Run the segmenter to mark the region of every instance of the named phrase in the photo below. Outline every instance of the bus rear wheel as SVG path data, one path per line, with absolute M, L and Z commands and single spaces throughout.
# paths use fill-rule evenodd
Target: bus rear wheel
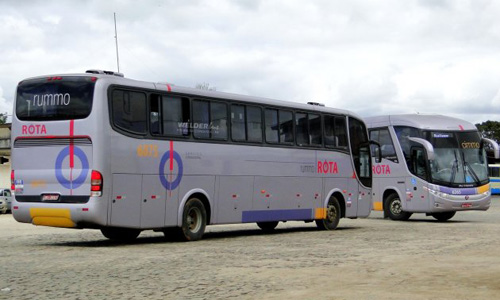
M 123 228 L 107 227 L 101 229 L 101 233 L 107 238 L 114 241 L 127 242 L 129 242 L 135 240 L 138 236 L 140 234 L 141 230 L 137 229 Z
M 186 241 L 193 241 L 200 240 L 204 233 L 206 226 L 207 219 L 207 215 L 205 207 L 201 200 L 196 198 L 192 198 L 187 201 L 184 208 L 182 220 L 182 225 L 180 229 L 181 238 Z
M 317 227 L 321 230 L 332 230 L 336 229 L 339 223 L 340 219 L 341 212 L 340 210 L 340 206 L 337 199 L 333 196 L 332 196 L 328 202 L 326 209 L 326 217 L 325 219 L 315 220 Z
M 389 195 L 385 202 L 384 209 L 386 217 L 387 215 L 390 219 L 394 220 L 405 221 L 409 219 L 412 214 L 408 212 L 403 211 L 402 208 L 402 203 L 400 197 L 396 194 L 392 194 L 390 195 Z
M 452 212 L 433 213 L 432 216 L 433 217 L 438 221 L 440 222 L 444 222 L 447 221 L 453 217 L 456 213 L 455 211 L 450 211 Z
M 266 232 L 270 232 L 274 230 L 277 226 L 279 222 L 277 221 L 273 221 L 271 222 L 257 222 L 258 227 L 262 229 L 262 230 Z

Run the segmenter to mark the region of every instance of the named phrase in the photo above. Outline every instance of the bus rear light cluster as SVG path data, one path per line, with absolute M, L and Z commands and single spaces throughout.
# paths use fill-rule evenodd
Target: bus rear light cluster
M 102 196 L 103 182 L 103 178 L 101 173 L 97 171 L 93 170 L 91 174 L 91 196 L 94 196 L 98 197 Z
M 13 169 L 11 172 L 11 191 L 13 191 L 14 193 L 15 189 L 15 173 Z

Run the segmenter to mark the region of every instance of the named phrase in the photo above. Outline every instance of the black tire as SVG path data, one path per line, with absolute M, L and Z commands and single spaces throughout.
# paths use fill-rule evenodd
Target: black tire
M 181 237 L 184 241 L 193 241 L 200 240 L 202 237 L 206 228 L 207 218 L 206 210 L 204 205 L 199 199 L 195 198 L 190 198 L 187 202 L 184 207 L 183 215 L 182 220 L 182 225 L 180 229 Z
M 453 217 L 456 213 L 455 211 L 449 211 L 451 212 L 433 213 L 432 215 L 436 220 L 440 222 L 444 222 L 447 221 Z
M 326 217 L 325 219 L 315 220 L 317 227 L 321 230 L 332 230 L 336 229 L 339 223 L 341 214 L 340 206 L 336 197 L 332 196 L 328 202 L 326 210 Z
M 140 233 L 142 231 L 138 229 L 120 228 L 110 227 L 106 227 L 101 229 L 101 233 L 107 238 L 114 241 L 126 242 L 130 242 L 136 239 Z
M 386 216 L 393 220 L 404 221 L 408 220 L 412 214 L 413 213 L 406 212 L 402 210 L 402 204 L 401 200 L 397 194 L 392 194 L 387 197 L 387 198 L 384 205 L 384 211 Z
M 279 222 L 277 221 L 273 221 L 271 222 L 257 222 L 258 227 L 262 229 L 262 230 L 266 232 L 270 232 L 274 230 L 277 226 Z

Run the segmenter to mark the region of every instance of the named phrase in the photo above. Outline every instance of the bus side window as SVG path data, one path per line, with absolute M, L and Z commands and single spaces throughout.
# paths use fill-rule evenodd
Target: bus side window
M 393 142 L 390 135 L 389 130 L 386 128 L 380 130 L 379 137 L 379 142 L 381 146 L 381 152 L 382 158 L 383 158 L 387 159 L 396 163 L 398 162 Z
M 231 136 L 234 141 L 262 142 L 262 112 L 260 107 L 254 106 L 239 105 L 233 104 L 231 107 Z
M 411 166 L 410 171 L 415 175 L 425 180 L 427 180 L 427 173 L 428 175 L 426 164 L 427 161 L 424 148 L 419 147 L 412 147 L 411 150 Z
M 127 131 L 140 134 L 145 134 L 147 126 L 146 125 L 147 114 L 146 109 L 146 94 L 139 92 L 119 90 L 118 89 L 113 91 L 112 96 L 112 109 L 113 123 L 118 127 Z
M 228 128 L 227 105 L 224 103 L 215 102 L 211 102 L 210 110 L 211 114 L 211 138 L 221 140 L 227 140 Z
M 347 136 L 346 131 L 345 118 L 337 116 L 328 115 L 324 115 L 324 137 L 325 147 L 330 148 L 342 148 L 347 149 L 348 144 L 347 143 Z
M 395 126 L 394 128 L 400 145 L 408 167 L 409 169 L 411 168 L 410 161 L 410 141 L 407 137 L 420 137 L 420 133 L 418 129 L 412 127 L 400 126 Z
M 345 117 L 335 117 L 335 134 L 337 141 L 337 147 L 347 149 L 348 147 L 347 131 Z
M 324 134 L 325 146 L 328 148 L 333 148 L 338 146 L 338 139 L 335 134 L 335 117 L 330 115 L 325 115 L 324 118 Z
M 265 134 L 266 142 L 271 143 L 278 143 L 279 141 L 278 119 L 278 110 L 274 109 L 265 109 Z
M 189 136 L 189 101 L 187 98 L 183 98 L 167 96 L 162 96 L 161 109 L 162 107 L 161 116 L 163 132 L 163 135 L 178 136 Z
M 321 119 L 321 115 L 317 114 L 308 114 L 309 120 L 309 122 L 310 144 L 315 145 L 317 146 L 322 145 L 322 134 Z
M 161 126 L 160 128 L 161 123 L 159 117 L 160 119 L 160 97 L 157 95 L 152 94 L 150 100 L 150 130 L 152 134 L 161 134 Z
M 260 107 L 250 106 L 246 106 L 246 119 L 247 137 L 248 142 L 262 142 L 262 112 Z
M 370 130 L 370 139 L 375 141 L 380 144 L 381 154 L 382 158 L 398 163 L 398 161 L 394 146 L 388 128 L 380 128 L 382 129 Z M 378 153 L 374 153 L 375 151 L 372 146 L 372 156 L 378 157 Z
M 376 163 L 380 163 L 379 158 L 378 151 L 380 148 L 374 145 L 371 145 L 370 148 L 371 154 L 375 159 Z M 374 130 L 369 130 L 370 140 L 372 140 L 378 142 L 379 142 L 380 139 L 379 138 L 380 131 L 376 129 Z
M 245 120 L 245 107 L 242 105 L 231 105 L 231 138 L 235 141 L 246 141 Z
M 291 111 L 279 110 L 279 139 L 280 143 L 285 144 L 289 144 L 293 143 L 294 139 L 293 134 L 293 115 Z
M 309 144 L 308 121 L 306 113 L 296 113 L 295 115 L 296 131 L 296 141 L 299 146 L 308 145 L 310 145 Z
M 193 137 L 203 139 L 210 139 L 210 131 L 209 127 L 210 123 L 210 118 L 209 101 L 193 100 L 192 103 L 192 123 Z
M 193 131 L 193 137 L 201 139 L 208 139 L 227 140 L 227 107 L 225 103 L 202 100 L 192 100 L 192 122 L 191 126 Z

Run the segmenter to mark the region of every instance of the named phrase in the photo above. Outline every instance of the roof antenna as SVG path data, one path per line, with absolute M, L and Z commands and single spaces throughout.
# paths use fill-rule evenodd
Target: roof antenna
M 115 34 L 116 50 L 117 63 L 118 73 L 120 72 L 119 64 L 119 60 L 118 43 L 117 29 L 116 22 L 116 13 L 114 13 L 114 18 Z

